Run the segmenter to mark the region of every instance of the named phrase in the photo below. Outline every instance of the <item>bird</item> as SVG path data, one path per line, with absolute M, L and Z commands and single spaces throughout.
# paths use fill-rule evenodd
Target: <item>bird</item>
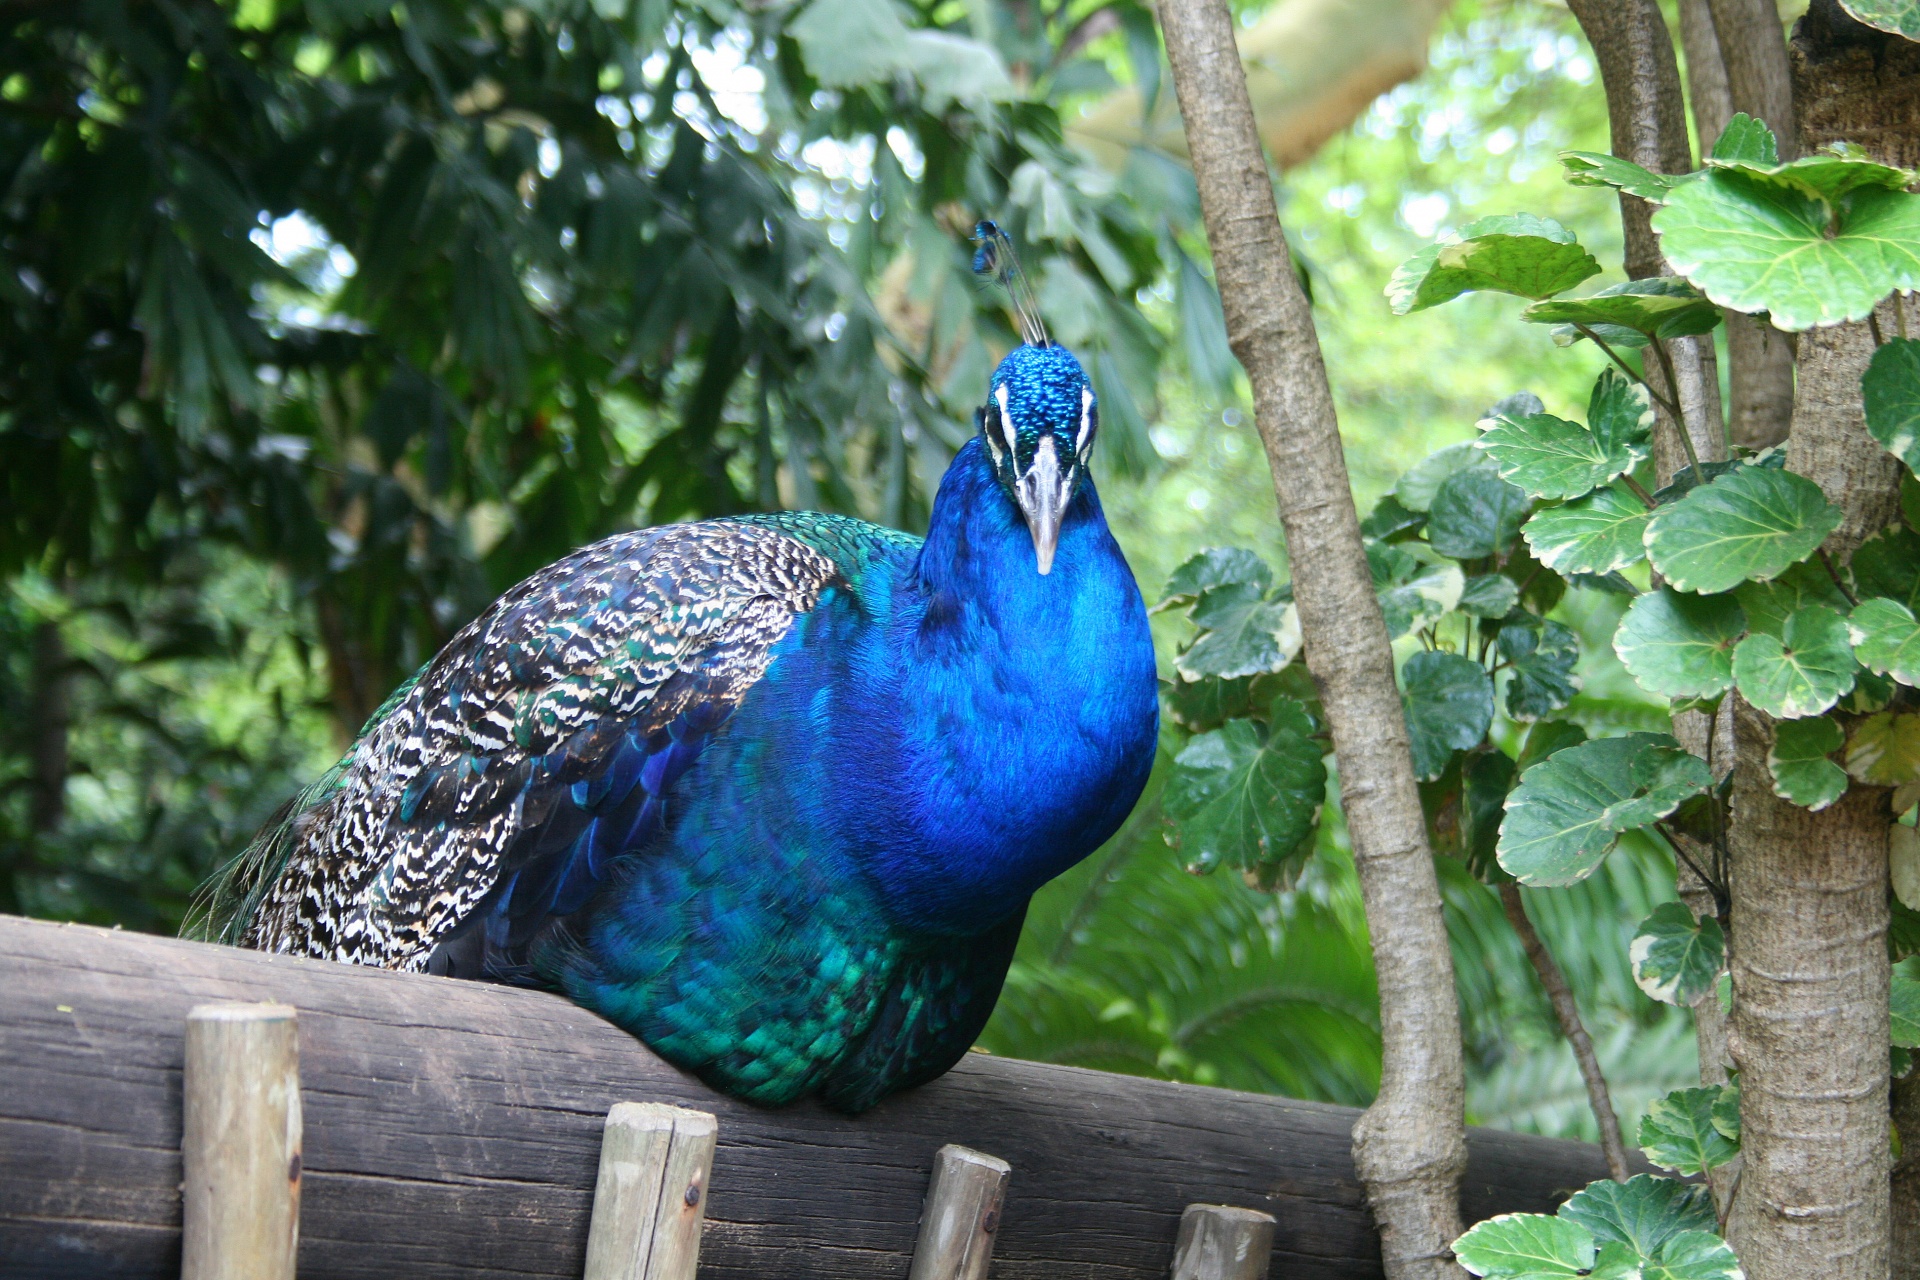
M 1146 607 L 1087 470 L 1099 425 L 1095 390 L 1074 354 L 1049 339 L 1005 231 L 983 221 L 974 267 L 1012 292 L 1022 341 L 997 364 L 971 434 L 940 480 L 924 539 L 842 515 L 782 510 L 624 532 L 570 554 L 507 591 L 380 706 L 346 755 L 271 822 L 215 889 L 212 936 L 260 950 L 555 989 L 628 1031 L 662 1057 L 730 1096 L 771 1108 L 811 1096 L 848 1115 L 947 1072 L 979 1036 L 1003 986 L 1031 895 L 1114 835 L 1144 789 L 1156 750 L 1159 701 Z

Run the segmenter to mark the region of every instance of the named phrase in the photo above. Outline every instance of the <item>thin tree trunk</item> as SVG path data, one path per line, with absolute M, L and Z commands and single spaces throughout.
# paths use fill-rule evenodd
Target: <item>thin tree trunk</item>
M 1801 154 L 1799 131 L 1796 127 L 1793 88 L 1782 24 L 1776 0 L 1707 0 L 1720 42 L 1733 111 L 1745 113 L 1768 124 L 1776 136 L 1780 158 L 1787 161 Z M 1703 146 L 1712 141 L 1703 137 Z
M 1292 565 L 1309 669 L 1318 684 L 1331 728 L 1378 977 L 1383 1051 L 1381 1090 L 1354 1130 L 1354 1159 L 1382 1237 L 1383 1262 L 1389 1280 L 1465 1280 L 1449 1248 L 1461 1230 L 1457 1191 L 1465 1163 L 1461 1040 L 1451 957 L 1397 690 L 1390 643 L 1371 582 L 1317 334 L 1284 240 L 1225 0 L 1164 0 L 1160 13 L 1233 350 L 1248 373 L 1255 397 L 1256 422 L 1270 461 Z
M 1613 154 L 1654 172 L 1678 174 L 1693 168 L 1678 67 L 1672 38 L 1656 0 L 1567 0 L 1599 62 L 1608 105 Z M 1724 427 L 1716 358 L 1711 335 L 1673 339 L 1666 344 L 1679 386 L 1672 388 L 1651 350 L 1644 362 L 1647 380 L 1680 407 L 1696 453 L 1704 460 L 1725 456 Z M 1670 273 L 1650 224 L 1652 208 L 1644 199 L 1621 192 L 1625 274 L 1636 280 Z M 1668 468 L 1685 465 L 1680 423 L 1657 407 L 1656 463 Z
M 1887 896 L 1890 810 L 1886 791 L 1859 785 L 1820 814 L 1803 811 L 1774 795 L 1764 761 L 1774 728 L 1765 715 L 1739 703 L 1731 869 L 1734 1003 L 1730 1048 L 1742 1081 L 1743 1174 L 1728 1231 L 1751 1280 L 1786 1280 L 1815 1275 L 1843 1280 L 1881 1280 L 1890 1274 Z M 1803 153 L 1842 138 L 1864 143 L 1877 159 L 1908 165 L 1920 157 L 1920 48 L 1860 27 L 1828 0 L 1816 0 L 1796 32 L 1792 60 Z M 1816 482 L 1845 517 L 1823 550 L 1842 563 L 1862 540 L 1897 517 L 1899 467 L 1863 430 L 1859 379 L 1875 344 L 1869 326 L 1858 323 L 1803 334 L 1788 462 Z
M 1549 999 L 1561 1029 L 1571 1047 L 1584 1080 L 1610 1174 L 1615 1181 L 1624 1182 L 1631 1176 L 1618 1118 L 1611 1101 L 1609 1089 L 1568 982 L 1526 913 L 1522 891 L 1517 883 L 1509 881 L 1499 885 L 1499 895 L 1506 914 Z
M 1680 0 L 1680 24 L 1696 133 L 1703 153 L 1718 138 L 1737 109 L 1770 121 L 1769 111 L 1781 118 L 1789 136 L 1792 132 L 1790 102 L 1770 104 L 1753 82 L 1764 65 L 1766 78 L 1773 74 L 1768 60 L 1776 58 L 1783 83 L 1786 69 L 1785 41 L 1771 0 L 1760 0 L 1756 6 L 1743 0 Z M 1787 437 L 1793 403 L 1793 349 L 1791 339 L 1760 318 L 1729 311 L 1724 313 L 1729 371 L 1728 433 L 1733 444 L 1756 450 L 1778 444 Z M 1716 27 L 1715 10 L 1729 10 L 1730 42 L 1739 45 L 1745 107 L 1736 106 L 1725 52 Z

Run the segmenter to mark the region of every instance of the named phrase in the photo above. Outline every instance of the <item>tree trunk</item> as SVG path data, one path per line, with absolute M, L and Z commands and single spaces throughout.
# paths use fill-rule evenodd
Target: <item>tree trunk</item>
M 1710 147 L 1737 110 L 1769 122 L 1791 151 L 1795 146 L 1790 95 L 1773 87 L 1786 85 L 1787 66 L 1784 40 L 1772 0 L 1680 0 L 1682 47 L 1686 50 L 1695 129 L 1703 151 Z M 1725 317 L 1729 380 L 1728 431 L 1732 443 L 1755 450 L 1778 444 L 1787 437 L 1793 403 L 1793 349 L 1791 339 L 1762 319 L 1727 310 Z M 1740 67 L 1741 90 L 1735 94 L 1731 61 Z M 1728 40 L 1723 44 L 1717 22 L 1727 21 Z
M 1329 719 L 1377 971 L 1381 1010 L 1383 1069 L 1379 1095 L 1354 1129 L 1354 1159 L 1380 1231 L 1386 1274 L 1393 1280 L 1465 1280 L 1449 1248 L 1461 1230 L 1458 1197 L 1465 1156 L 1461 1041 L 1451 957 L 1394 674 L 1391 646 L 1371 583 L 1317 335 L 1282 233 L 1225 0 L 1163 0 L 1161 16 L 1233 351 L 1248 373 L 1255 397 L 1256 422 L 1269 458 L 1290 554 L 1307 658 Z
M 64 817 L 69 766 L 70 676 L 67 653 L 58 622 L 44 619 L 34 628 L 28 733 L 31 739 L 29 829 L 35 838 L 47 836 L 58 828 Z
M 1731 866 L 1734 1008 L 1729 1048 L 1742 1073 L 1743 1174 L 1728 1230 L 1751 1280 L 1785 1280 L 1811 1275 L 1878 1280 L 1890 1274 L 1887 896 L 1888 793 L 1857 784 L 1830 809 L 1810 814 L 1774 796 L 1764 761 L 1773 729 L 1764 715 L 1741 703 L 1736 722 L 1738 745 Z M 1795 33 L 1792 63 L 1803 153 L 1842 138 L 1863 143 L 1879 160 L 1911 165 L 1920 152 L 1920 48 L 1853 23 L 1829 0 L 1816 0 Z M 1863 430 L 1859 378 L 1874 347 L 1872 329 L 1861 323 L 1803 334 L 1788 460 L 1793 469 L 1812 478 L 1844 513 L 1844 522 L 1823 549 L 1838 562 L 1897 516 L 1899 467 Z
M 1678 66 L 1670 33 L 1656 0 L 1567 0 L 1599 62 L 1608 105 L 1613 154 L 1655 172 L 1677 174 L 1693 169 Z M 1724 456 L 1724 427 L 1716 358 L 1711 335 L 1674 339 L 1666 343 L 1678 385 L 1672 386 L 1650 351 L 1643 368 L 1649 383 L 1680 407 L 1695 451 L 1702 460 Z M 1625 272 L 1633 280 L 1672 273 L 1660 252 L 1650 222 L 1653 208 L 1643 199 L 1620 192 Z M 1679 434 L 1683 427 L 1657 406 L 1656 463 L 1667 453 L 1666 470 L 1686 464 Z

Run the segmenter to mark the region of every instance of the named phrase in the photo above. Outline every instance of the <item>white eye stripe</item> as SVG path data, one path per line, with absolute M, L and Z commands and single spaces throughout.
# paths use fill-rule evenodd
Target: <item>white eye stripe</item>
M 1092 426 L 1092 412 L 1094 397 L 1090 387 L 1082 387 L 1082 407 L 1080 427 L 1075 444 L 1075 454 L 1084 454 L 1089 442 Z

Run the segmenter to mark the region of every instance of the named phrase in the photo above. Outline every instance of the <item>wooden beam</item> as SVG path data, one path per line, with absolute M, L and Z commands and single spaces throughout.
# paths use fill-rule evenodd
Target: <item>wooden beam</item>
M 936 1154 L 932 1175 L 921 1215 L 920 1230 L 908 1280 L 985 1280 L 992 1255 L 1010 1173 L 1008 1162 L 959 1145 L 947 1145 Z
M 1172 1280 L 1267 1280 L 1276 1223 L 1271 1214 L 1228 1206 L 1195 1204 L 1187 1207 L 1182 1217 L 1174 1254 Z
M 168 1280 L 179 1272 L 182 1022 L 191 1006 L 212 1000 L 282 1000 L 299 1008 L 305 1139 L 299 1280 L 573 1280 L 582 1275 L 604 1118 L 614 1103 L 642 1097 L 714 1113 L 721 1125 L 701 1258 L 701 1280 L 896 1280 L 907 1272 L 934 1153 L 956 1140 L 997 1154 L 1019 1170 L 996 1233 L 995 1280 L 1166 1280 L 1182 1210 L 1191 1202 L 1246 1205 L 1277 1217 L 1272 1274 L 1294 1280 L 1378 1277 L 1378 1246 L 1349 1157 L 1353 1109 L 971 1054 L 950 1074 L 851 1120 L 811 1104 L 767 1112 L 724 1098 L 654 1057 L 628 1035 L 555 995 L 417 975 L 399 974 L 113 931 L 0 917 L 0 1272 L 9 1278 Z M 1606 1170 L 1595 1147 L 1485 1130 L 1472 1132 L 1464 1205 L 1469 1220 L 1504 1211 L 1543 1211 Z
M 182 1197 L 183 1201 L 182 1280 L 293 1280 L 299 1226 L 302 1126 L 296 1013 L 285 1004 L 220 1002 L 193 1007 L 186 1017 L 183 1053 Z
M 605 1124 L 587 1248 L 584 1280 L 694 1280 L 717 1128 L 715 1117 L 709 1113 L 655 1103 L 622 1102 L 610 1109 Z

